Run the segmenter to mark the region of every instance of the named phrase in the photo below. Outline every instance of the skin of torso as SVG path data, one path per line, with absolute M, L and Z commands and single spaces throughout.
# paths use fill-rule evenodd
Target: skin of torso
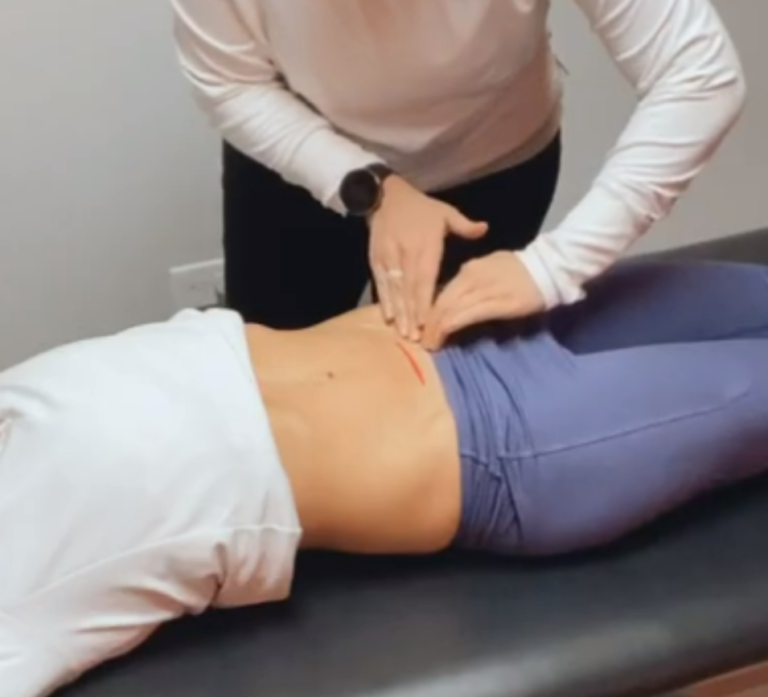
M 246 330 L 252 364 L 264 400 L 281 459 L 292 485 L 304 534 L 302 547 L 354 553 L 431 553 L 448 547 L 455 537 L 461 514 L 460 464 L 455 423 L 429 353 L 415 344 L 403 342 L 382 320 L 378 307 L 365 307 L 305 330 L 277 331 L 250 324 Z

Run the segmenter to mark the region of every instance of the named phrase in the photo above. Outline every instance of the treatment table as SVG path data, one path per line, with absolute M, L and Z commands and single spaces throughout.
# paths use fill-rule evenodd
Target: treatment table
M 294 597 L 286 604 L 215 613 L 169 626 L 131 656 L 100 669 L 61 697 L 656 697 L 669 694 L 714 697 L 739 694 L 762 668 L 742 670 L 768 660 L 768 480 L 763 479 L 722 493 L 687 508 L 611 548 L 574 557 L 534 562 L 452 554 L 430 559 L 367 559 L 317 555 L 299 559 Z M 768 261 L 768 233 L 754 233 L 672 252 L 672 256 Z

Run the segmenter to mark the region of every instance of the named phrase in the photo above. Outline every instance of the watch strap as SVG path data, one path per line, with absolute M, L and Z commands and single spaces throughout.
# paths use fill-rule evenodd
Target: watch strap
M 376 176 L 381 184 L 386 178 L 394 173 L 394 172 L 390 167 L 383 163 L 375 163 L 370 165 L 366 168 L 370 172 Z

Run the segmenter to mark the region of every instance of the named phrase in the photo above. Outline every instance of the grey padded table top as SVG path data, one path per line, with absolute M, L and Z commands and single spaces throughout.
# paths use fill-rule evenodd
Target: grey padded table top
M 294 598 L 284 605 L 215 613 L 168 627 L 133 655 L 109 665 L 64 694 L 73 697 L 644 697 L 768 657 L 768 481 L 762 480 L 720 494 L 689 507 L 610 549 L 555 561 L 523 562 L 453 554 L 422 560 L 360 559 L 317 554 L 299 560 Z M 680 256 L 768 261 L 768 234 L 752 234 L 676 252 Z

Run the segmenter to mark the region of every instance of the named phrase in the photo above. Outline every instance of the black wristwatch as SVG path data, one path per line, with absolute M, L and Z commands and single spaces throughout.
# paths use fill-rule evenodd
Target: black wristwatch
M 340 201 L 349 215 L 357 217 L 366 217 L 372 214 L 379 206 L 383 197 L 383 185 L 386 178 L 393 174 L 393 170 L 381 163 L 375 163 L 364 168 L 351 171 L 343 179 L 339 192 Z

